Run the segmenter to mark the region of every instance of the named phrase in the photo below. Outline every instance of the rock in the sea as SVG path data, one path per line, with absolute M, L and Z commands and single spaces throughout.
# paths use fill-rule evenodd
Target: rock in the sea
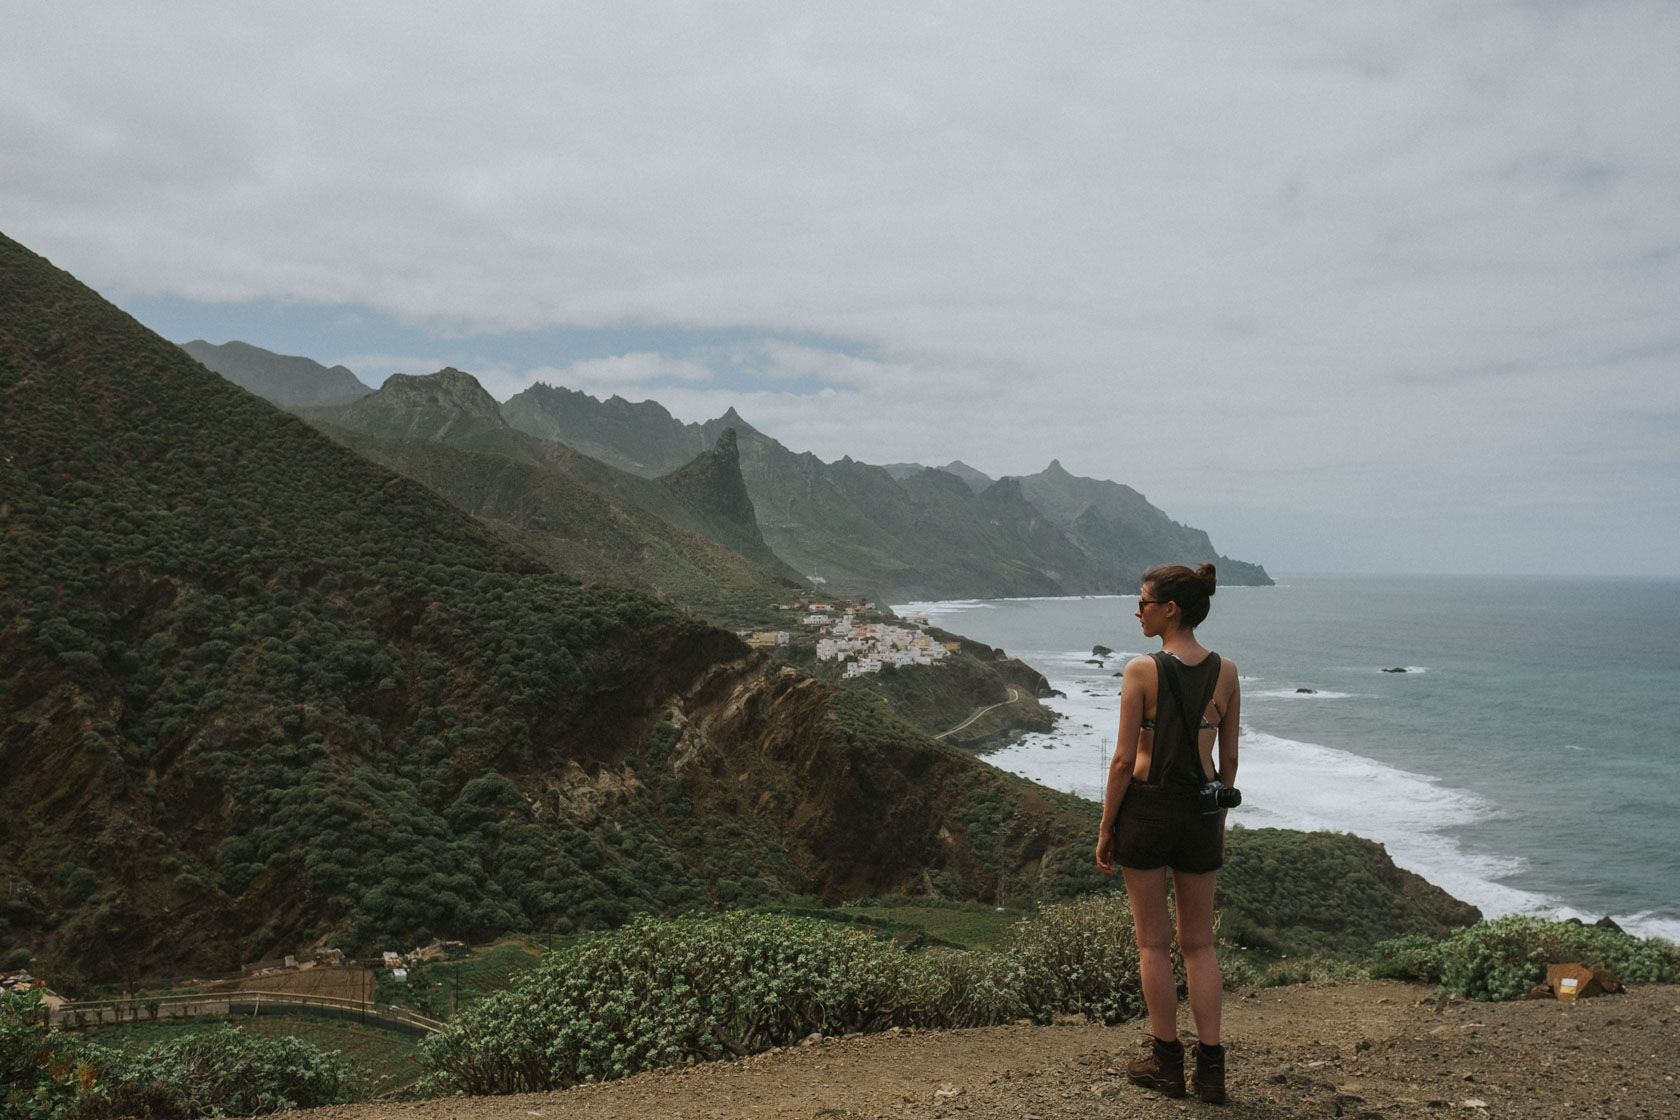
M 1385 668 L 1380 671 L 1387 673 L 1407 673 L 1409 670 L 1403 667 L 1393 667 L 1391 668 Z
M 1298 687 L 1295 691 L 1299 694 L 1316 694 L 1317 690 L 1312 688 L 1304 687 Z
M 1626 932 L 1612 918 L 1606 915 L 1593 924 L 1595 928 L 1605 929 L 1619 933 Z
M 1099 644 L 1092 647 L 1092 655 L 1095 657 L 1105 658 L 1113 655 L 1113 650 L 1105 646 Z

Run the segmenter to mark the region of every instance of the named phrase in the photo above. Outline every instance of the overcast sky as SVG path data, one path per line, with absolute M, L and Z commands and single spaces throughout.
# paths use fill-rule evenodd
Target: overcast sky
M 1130 483 L 1176 518 L 1208 529 L 1221 551 L 1280 570 L 1680 574 L 1680 3 L 1575 3 L 757 4 L 34 3 L 0 0 L 0 229 L 68 269 L 168 338 L 243 341 L 350 367 L 369 383 L 455 364 L 503 399 L 536 380 L 662 404 L 687 421 L 729 408 L 794 449 L 877 462 L 962 460 L 993 475 L 1038 472 L 1054 457 L 1074 473 Z

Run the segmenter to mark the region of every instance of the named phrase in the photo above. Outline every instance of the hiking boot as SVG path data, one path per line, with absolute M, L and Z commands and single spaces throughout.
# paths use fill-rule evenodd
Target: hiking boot
M 1198 1042 L 1195 1048 L 1195 1088 L 1197 1097 L 1205 1103 L 1220 1104 L 1226 1102 L 1225 1076 L 1225 1049 L 1222 1045 L 1206 1046 Z
M 1131 1060 L 1126 1063 L 1126 1076 L 1131 1083 L 1173 1097 L 1183 1097 L 1186 1092 L 1184 1069 L 1184 1051 L 1182 1043 L 1178 1040 L 1167 1042 L 1152 1038 L 1150 1052 L 1146 1057 Z

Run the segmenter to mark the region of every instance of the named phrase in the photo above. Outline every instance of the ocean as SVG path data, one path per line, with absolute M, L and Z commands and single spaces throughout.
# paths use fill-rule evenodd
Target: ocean
M 1197 637 L 1237 663 L 1244 697 L 1238 783 L 1245 802 L 1230 818 L 1245 826 L 1344 831 L 1382 842 L 1395 861 L 1493 916 L 1514 913 L 1593 920 L 1608 915 L 1629 932 L 1680 941 L 1680 766 L 1680 580 L 1298 576 L 1267 588 L 1221 587 Z M 893 608 L 1004 650 L 1038 668 L 1065 697 L 1047 702 L 1062 715 L 1053 733 L 1033 735 L 987 756 L 989 762 L 1054 788 L 1099 800 L 1118 720 L 1118 675 L 1127 657 L 1159 648 L 1139 632 L 1134 595 L 908 603 Z M 1093 657 L 1095 645 L 1114 650 L 1110 658 Z

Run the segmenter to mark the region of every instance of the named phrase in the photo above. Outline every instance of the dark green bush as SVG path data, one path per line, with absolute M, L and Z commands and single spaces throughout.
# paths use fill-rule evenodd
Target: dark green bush
M 991 1024 L 1066 1011 L 1114 1023 L 1142 1009 L 1135 946 L 1124 896 L 1111 895 L 1051 909 L 1017 927 L 1009 951 L 993 954 L 943 950 L 912 952 L 857 926 L 781 914 L 743 913 L 663 921 L 644 916 L 618 931 L 560 950 L 521 978 L 516 987 L 475 1004 L 423 1047 L 432 1072 L 423 1087 L 430 1092 L 502 1093 L 545 1090 L 633 1074 L 651 1068 L 758 1052 L 810 1035 L 876 1031 L 895 1026 L 948 1028 Z
M 1382 941 L 1373 947 L 1368 971 L 1371 978 L 1434 982 L 1440 980 L 1443 941 L 1420 934 L 1412 934 L 1403 937 Z
M 1045 909 L 1039 916 L 1018 923 L 1010 939 L 1010 988 L 1033 1017 L 1042 1019 L 1057 1011 L 1082 1014 L 1109 1025 L 1134 1017 L 1143 1010 L 1137 946 L 1129 905 L 1123 893 L 1112 892 Z
M 22 1120 L 48 1120 L 69 1115 L 72 1109 L 93 1090 L 109 1055 L 103 1048 L 69 1038 L 47 1025 L 40 991 L 18 994 L 0 993 L 0 1116 Z
M 114 1062 L 106 1077 L 143 1091 L 150 1087 L 165 1089 L 184 1116 L 252 1116 L 292 1109 L 347 1103 L 353 1099 L 348 1063 L 302 1040 L 290 1037 L 262 1038 L 226 1025 L 218 1029 L 174 1039 L 150 1047 L 138 1056 Z
M 1680 947 L 1660 939 L 1641 939 L 1620 931 L 1584 925 L 1515 915 L 1477 923 L 1435 943 L 1426 938 L 1405 938 L 1382 943 L 1371 975 L 1439 981 L 1445 990 L 1477 1000 L 1496 1001 L 1519 998 L 1544 980 L 1548 964 L 1571 963 L 1607 968 L 1625 983 L 1680 983 Z

